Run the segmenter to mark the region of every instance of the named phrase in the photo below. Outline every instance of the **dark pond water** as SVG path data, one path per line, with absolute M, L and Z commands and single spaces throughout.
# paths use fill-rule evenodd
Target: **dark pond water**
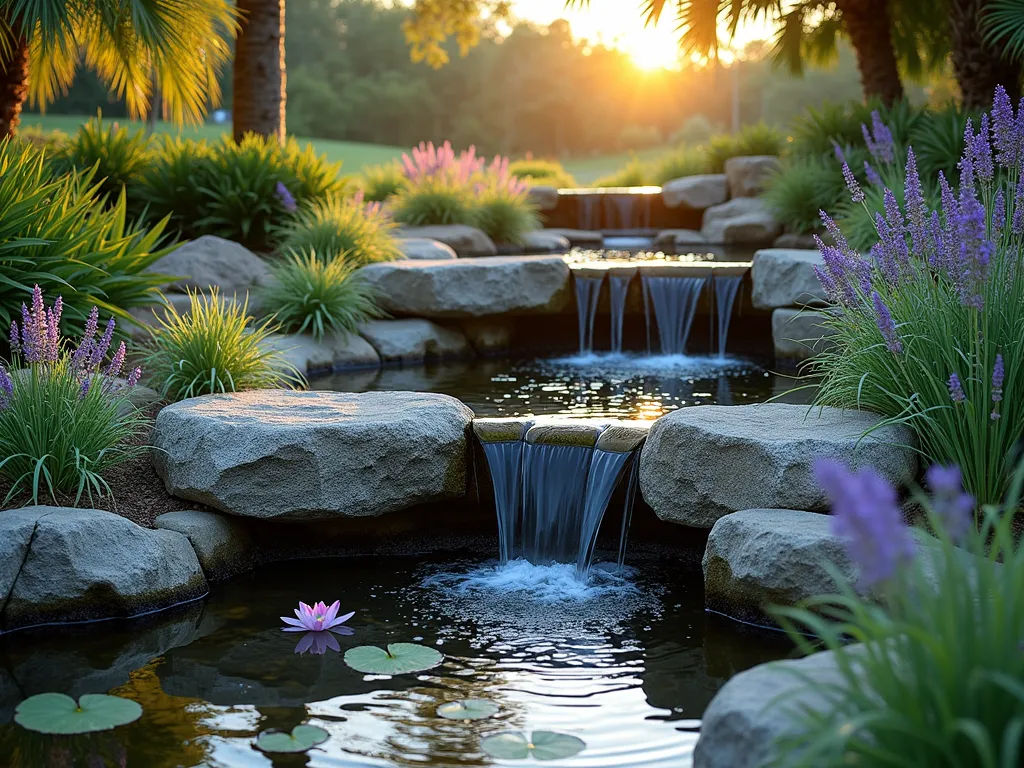
M 583 753 L 548 765 L 584 768 L 680 768 L 689 764 L 699 718 L 716 690 L 741 669 L 789 653 L 774 637 L 751 637 L 703 612 L 701 584 L 681 574 L 677 560 L 634 556 L 635 572 L 626 582 L 608 577 L 605 591 L 586 600 L 557 604 L 543 601 L 545 579 L 529 568 L 515 576 L 490 570 L 479 560 L 402 557 L 307 561 L 273 566 L 220 586 L 206 600 L 147 621 L 17 633 L 0 638 L 0 752 L 4 766 L 127 766 L 149 768 L 184 766 L 480 766 L 521 764 L 490 759 L 479 747 L 482 737 L 502 731 L 551 730 L 575 735 L 587 743 Z M 23 697 L 45 691 L 108 692 L 138 700 L 145 709 L 141 721 L 104 734 L 71 738 L 34 736 L 11 722 L 13 708 Z M 298 600 L 337 599 L 357 614 L 349 623 L 355 633 L 337 637 L 339 651 L 296 653 L 302 635 L 282 632 L 279 616 L 289 614 Z M 392 677 L 365 675 L 346 667 L 341 654 L 353 645 L 418 642 L 443 651 L 445 663 L 429 672 Z M 266 728 L 290 728 L 304 721 L 328 730 L 331 739 L 308 755 L 272 759 L 252 748 L 254 737 Z M 442 720 L 434 714 L 439 703 L 462 698 L 486 698 L 501 707 L 495 718 L 467 723 Z M 468 572 L 489 581 L 479 591 L 454 585 L 448 575 Z
M 706 356 L 597 355 L 526 360 L 489 359 L 415 367 L 348 371 L 312 380 L 313 389 L 358 392 L 376 390 L 405 390 L 444 393 L 461 399 L 480 416 L 555 415 L 606 418 L 653 419 L 679 407 L 716 404 L 725 405 L 762 402 L 802 384 L 793 378 L 769 372 L 765 365 L 753 359 Z M 809 390 L 788 395 L 786 402 L 810 402 Z

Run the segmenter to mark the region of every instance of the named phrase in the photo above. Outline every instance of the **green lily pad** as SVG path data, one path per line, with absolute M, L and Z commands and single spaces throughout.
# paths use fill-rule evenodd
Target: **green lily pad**
M 256 741 L 257 748 L 264 752 L 271 753 L 298 753 L 305 752 L 329 739 L 329 735 L 327 731 L 317 726 L 300 724 L 294 727 L 290 733 L 277 730 L 268 730 L 259 734 Z
M 532 756 L 535 760 L 544 761 L 562 759 L 574 756 L 583 750 L 586 746 L 584 741 L 574 736 L 548 731 L 534 731 L 528 741 L 524 734 L 517 732 L 503 732 L 481 739 L 481 748 L 490 756 L 497 759 L 512 760 L 525 760 Z
M 58 693 L 44 693 L 27 698 L 17 706 L 14 720 L 26 729 L 41 733 L 66 735 L 87 733 L 108 730 L 133 722 L 141 717 L 143 710 L 137 702 L 120 697 L 100 694 L 84 694 L 77 703 L 69 696 Z
M 455 720 L 474 720 L 490 718 L 499 711 L 499 707 L 491 701 L 484 699 L 465 699 L 445 703 L 439 706 L 436 711 L 440 717 Z
M 374 646 L 360 646 L 349 649 L 344 656 L 345 664 L 362 673 L 393 675 L 424 671 L 437 666 L 443 661 L 444 655 L 434 648 L 412 643 L 395 643 L 387 645 L 387 650 Z

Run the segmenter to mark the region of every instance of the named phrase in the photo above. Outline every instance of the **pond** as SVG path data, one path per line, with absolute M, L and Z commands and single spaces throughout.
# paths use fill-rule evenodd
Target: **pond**
M 480 740 L 497 732 L 547 730 L 575 735 L 587 745 L 578 756 L 546 763 L 553 766 L 676 768 L 688 765 L 704 708 L 727 679 L 745 668 L 790 653 L 777 634 L 751 636 L 704 612 L 699 570 L 681 568 L 679 556 L 636 548 L 628 561 L 634 570 L 622 575 L 608 566 L 595 586 L 568 599 L 558 570 L 519 563 L 504 571 L 473 554 L 334 559 L 274 564 L 215 588 L 207 599 L 147 621 L 21 632 L 2 637 L 0 753 L 11 768 L 43 766 L 289 766 L 478 766 L 523 764 L 488 757 Z M 113 693 L 135 699 L 145 707 L 142 720 L 111 732 L 81 737 L 36 736 L 9 722 L 13 706 L 24 696 L 49 690 Z M 444 652 L 444 664 L 426 672 L 396 676 L 365 675 L 347 667 L 342 657 L 348 647 L 414 641 Z M 281 632 L 280 616 L 289 614 L 299 600 L 337 599 L 356 615 L 348 622 L 353 634 L 336 636 L 336 648 L 304 642 L 302 634 Z M 331 739 L 308 755 L 270 759 L 251 745 L 264 728 L 289 729 L 303 721 L 327 729 Z M 488 699 L 500 708 L 493 718 L 469 722 L 445 720 L 435 715 L 438 704 L 464 698 Z

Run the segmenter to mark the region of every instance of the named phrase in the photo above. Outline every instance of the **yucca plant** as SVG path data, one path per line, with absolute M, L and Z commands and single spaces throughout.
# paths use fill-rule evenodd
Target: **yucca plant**
M 364 205 L 357 199 L 345 200 L 333 197 L 316 203 L 298 212 L 281 227 L 279 234 L 280 249 L 285 252 L 305 255 L 315 253 L 321 260 L 330 261 L 340 257 L 354 266 L 398 259 L 403 257 L 392 235 L 394 225 L 381 212 L 376 204 Z
M 34 284 L 49 293 L 62 293 L 65 316 L 76 323 L 84 322 L 92 306 L 99 306 L 103 312 L 127 319 L 129 309 L 151 303 L 157 288 L 166 278 L 147 269 L 168 251 L 156 249 L 165 224 L 159 220 L 149 228 L 126 224 L 125 201 L 123 193 L 105 207 L 93 182 L 94 172 L 53 177 L 41 153 L 23 144 L 4 139 L 0 144 L 0 323 L 7 328 L 19 306 L 30 299 Z
M 150 156 L 149 139 L 141 128 L 133 132 L 116 124 L 105 124 L 97 117 L 83 124 L 75 134 L 58 148 L 52 159 L 56 172 L 86 171 L 96 168 L 95 177 L 99 182 L 100 193 L 112 201 L 126 188 L 131 193 L 139 175 L 147 166 Z M 130 194 L 128 202 L 134 202 Z
M 164 397 L 177 400 L 213 393 L 223 393 L 254 389 L 302 386 L 303 375 L 283 359 L 281 352 L 267 345 L 267 339 L 278 327 L 272 318 L 253 325 L 248 314 L 248 300 L 241 302 L 222 297 L 215 289 L 209 294 L 189 293 L 191 312 L 181 314 L 170 305 L 157 322 L 144 354 L 144 365 L 151 381 Z
M 298 333 L 308 332 L 318 341 L 330 332 L 344 337 L 355 332 L 360 323 L 381 315 L 374 299 L 374 293 L 343 252 L 328 260 L 320 259 L 314 250 L 304 254 L 293 254 L 285 260 L 272 266 L 273 281 L 261 291 L 264 310 L 278 322 L 282 329 Z

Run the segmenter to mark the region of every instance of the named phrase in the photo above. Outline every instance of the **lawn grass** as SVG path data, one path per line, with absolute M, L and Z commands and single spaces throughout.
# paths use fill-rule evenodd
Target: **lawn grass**
M 576 180 L 581 185 L 587 185 L 598 179 L 609 175 L 630 163 L 634 155 L 643 163 L 649 162 L 659 157 L 670 149 L 669 147 L 657 147 L 637 151 L 587 157 L 574 158 L 563 161 L 564 167 Z

